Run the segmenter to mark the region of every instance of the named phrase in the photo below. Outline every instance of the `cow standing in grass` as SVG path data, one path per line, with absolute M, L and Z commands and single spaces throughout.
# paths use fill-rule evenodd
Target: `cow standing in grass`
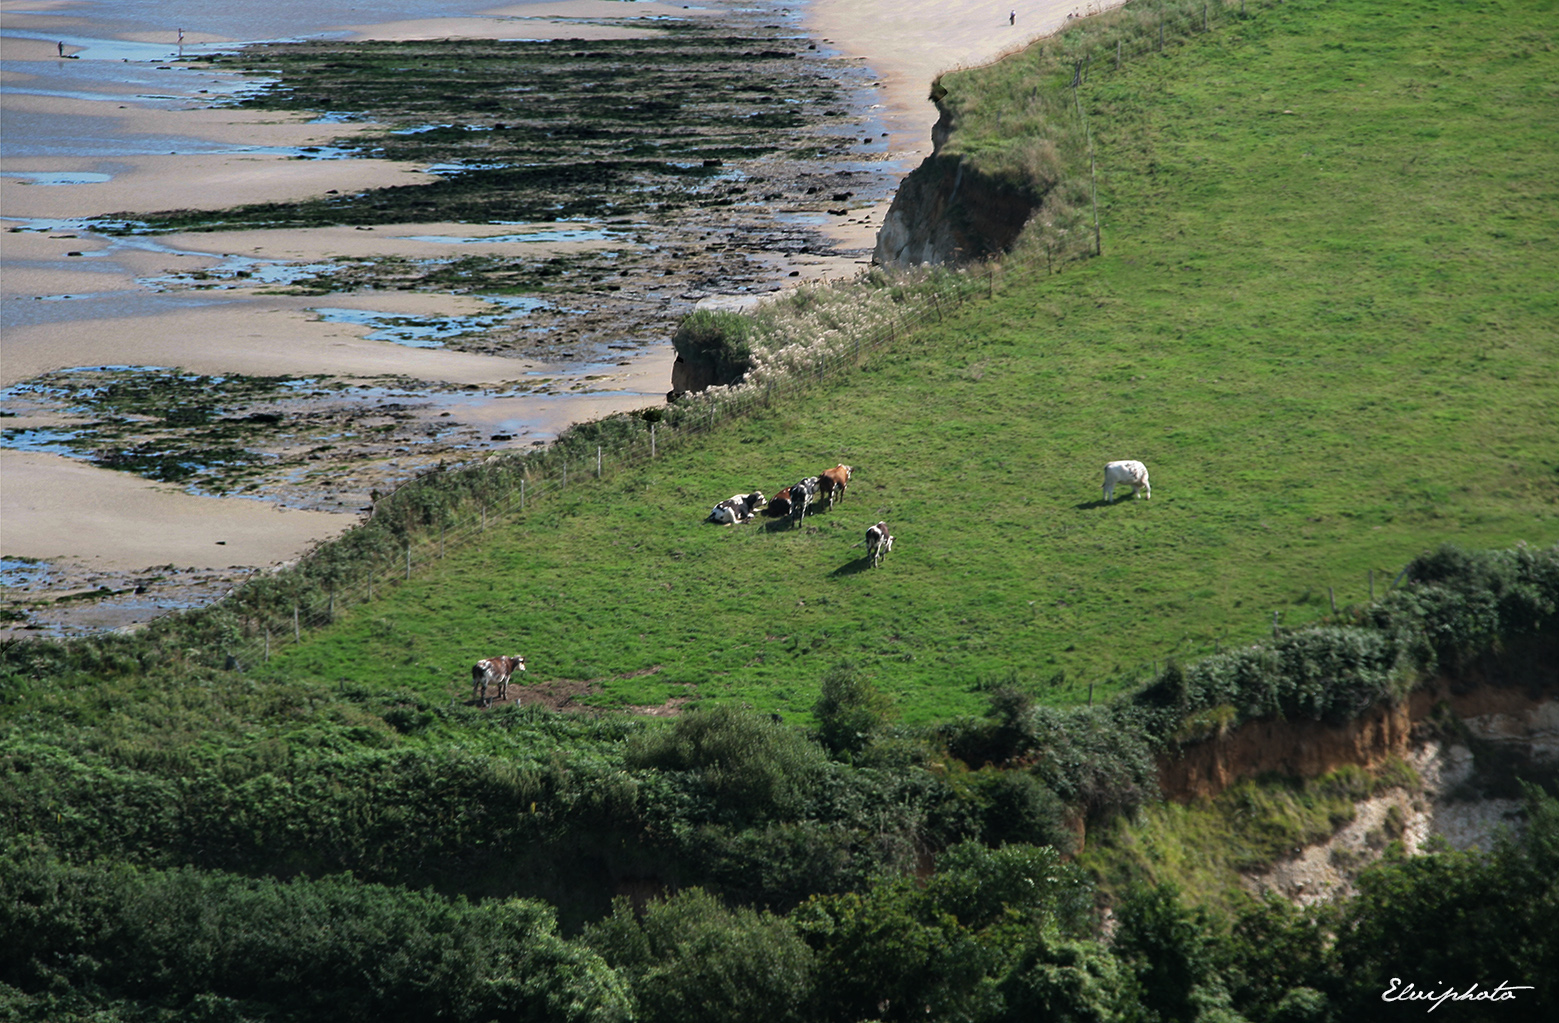
M 1114 490 L 1117 485 L 1130 485 L 1133 498 L 1137 497 L 1139 492 L 1145 492 L 1145 497 L 1151 500 L 1151 489 L 1148 476 L 1148 470 L 1142 462 L 1133 460 L 1107 462 L 1104 475 L 1103 492 L 1106 503 L 1112 503 Z
M 865 537 L 868 557 L 872 560 L 874 567 L 879 567 L 884 555 L 892 550 L 894 537 L 888 532 L 885 521 L 880 521 L 875 525 L 867 529 Z
M 853 467 L 839 463 L 836 467 L 824 471 L 819 477 L 819 483 L 822 496 L 827 499 L 830 510 L 836 501 L 843 499 L 847 485 L 853 473 Z
M 798 522 L 802 520 L 807 510 L 818 495 L 820 487 L 818 476 L 811 476 L 804 479 L 790 487 L 790 519 Z
M 519 655 L 486 658 L 477 662 L 472 669 L 474 699 L 484 707 L 487 703 L 487 691 L 490 684 L 497 688 L 499 701 L 507 699 L 507 690 L 512 674 L 516 671 L 524 672 L 526 669 L 524 657 Z

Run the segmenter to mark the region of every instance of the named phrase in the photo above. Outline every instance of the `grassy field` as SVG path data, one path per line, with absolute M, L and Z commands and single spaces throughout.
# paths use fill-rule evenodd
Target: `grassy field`
M 1055 276 L 1020 253 L 997 277 L 993 298 L 959 310 L 854 374 L 638 470 L 580 484 L 275 657 L 270 672 L 468 697 L 468 665 L 479 655 L 524 652 L 532 681 L 591 681 L 597 705 L 658 704 L 675 697 L 737 699 L 790 716 L 805 715 L 828 668 L 850 661 L 894 695 L 909 722 L 982 711 L 983 689 L 1014 680 L 1061 704 L 1108 696 L 1159 663 L 1246 641 L 1328 615 L 1330 587 L 1339 606 L 1366 601 L 1371 569 L 1381 590 L 1411 556 L 1448 540 L 1473 548 L 1559 542 L 1559 148 L 1559 60 L 1552 2 L 1491 7 L 1291 2 L 1089 79 L 1079 94 L 1098 150 L 1104 256 Z M 774 491 L 840 460 L 858 467 L 848 500 L 798 529 L 702 525 L 711 504 L 741 490 Z M 1104 462 L 1138 457 L 1152 470 L 1154 499 L 1102 504 L 1099 487 Z M 881 517 L 898 539 L 882 569 L 869 569 L 855 543 Z M 947 78 L 953 97 L 1013 67 Z

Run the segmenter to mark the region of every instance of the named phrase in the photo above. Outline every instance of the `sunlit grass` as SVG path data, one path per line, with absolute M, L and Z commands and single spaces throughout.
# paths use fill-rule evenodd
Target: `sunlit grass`
M 1555 35 L 1538 10 L 1472 11 L 1450 4 L 1293 3 L 1091 80 L 1081 96 L 1098 147 L 1105 256 L 1052 277 L 1030 254 L 999 274 L 994 298 L 960 310 L 858 373 L 639 470 L 581 487 L 412 580 L 272 663 L 275 671 L 463 696 L 475 657 L 522 651 L 534 680 L 594 680 L 597 704 L 657 704 L 676 696 L 739 699 L 768 710 L 805 713 L 827 668 L 850 660 L 896 697 L 910 722 L 981 711 L 980 684 L 1017 673 L 1056 703 L 1103 697 L 1164 662 L 1263 637 L 1273 626 L 1313 622 L 1385 585 L 1411 556 L 1448 540 L 1473 548 L 1559 541 L 1559 207 Z M 736 492 L 775 490 L 840 461 L 858 466 L 847 502 L 796 530 L 703 525 L 711 504 Z M 1100 504 L 1102 464 L 1116 458 L 1141 458 L 1151 469 L 1154 499 Z M 880 517 L 898 538 L 882 569 L 868 569 L 854 543 Z

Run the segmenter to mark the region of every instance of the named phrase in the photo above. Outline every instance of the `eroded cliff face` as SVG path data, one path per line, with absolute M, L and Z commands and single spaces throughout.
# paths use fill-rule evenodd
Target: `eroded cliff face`
M 903 180 L 877 237 L 873 261 L 886 265 L 953 264 L 989 258 L 1009 250 L 1038 204 L 1038 198 L 1018 188 L 993 180 L 970 169 L 961 157 L 941 154 L 952 127 L 950 115 L 944 108 L 933 131 L 933 154 Z
M 1358 874 L 1380 858 L 1394 840 L 1409 855 L 1416 855 L 1440 841 L 1456 849 L 1491 848 L 1501 831 L 1519 832 L 1522 825 L 1521 781 L 1551 782 L 1559 771 L 1559 637 L 1538 637 L 1457 668 L 1395 704 L 1379 705 L 1345 724 L 1258 720 L 1164 755 L 1158 764 L 1165 797 L 1181 802 L 1214 796 L 1240 779 L 1270 771 L 1310 779 L 1349 765 L 1374 768 L 1389 758 L 1399 758 L 1413 767 L 1414 783 L 1387 789 L 1355 804 L 1354 817 L 1326 839 L 1303 847 L 1261 869 L 1245 873 L 1241 883 L 1254 894 L 1272 893 L 1303 906 L 1353 895 Z
M 1542 636 L 1508 645 L 1497 653 L 1464 664 L 1412 692 L 1404 702 L 1379 705 L 1340 725 L 1311 721 L 1263 720 L 1248 722 L 1223 734 L 1164 753 L 1159 760 L 1160 783 L 1166 798 L 1183 802 L 1216 795 L 1239 779 L 1273 771 L 1291 777 L 1314 778 L 1346 765 L 1374 768 L 1390 757 L 1406 757 L 1417 727 L 1454 718 L 1472 739 L 1481 740 L 1497 754 L 1534 764 L 1559 763 L 1559 644 L 1559 637 Z

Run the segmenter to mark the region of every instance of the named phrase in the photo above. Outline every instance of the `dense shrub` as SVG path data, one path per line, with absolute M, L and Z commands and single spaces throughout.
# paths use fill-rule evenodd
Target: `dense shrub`
M 610 917 L 586 928 L 583 940 L 630 980 L 639 1018 L 647 1023 L 747 1023 L 759 1019 L 780 1023 L 805 1020 L 813 983 L 813 953 L 788 919 L 744 908 L 730 909 L 705 891 L 694 887 L 667 900 L 650 903 L 637 915 L 626 901 L 619 898 Z
M 1054 847 L 1063 854 L 1073 852 L 1076 837 L 1068 826 L 1068 808 L 1058 795 L 1031 773 L 1025 771 L 985 769 L 975 775 L 985 802 L 981 836 L 988 844 L 1021 843 Z
M 1036 1020 L 1064 1020 L 1070 1023 L 1115 1023 L 1133 1018 L 1134 999 L 1129 974 L 1107 948 L 1097 942 L 1067 939 L 1047 933 L 1041 936 L 1001 982 L 999 990 L 1003 1001 L 1002 1013 L 994 1018 L 1004 1023 L 1031 1023 Z
M 1035 776 L 1064 802 L 1093 819 L 1132 809 L 1157 795 L 1157 771 L 1143 709 L 1129 704 L 1068 709 L 1036 706 L 1031 695 L 1006 686 L 993 692 L 988 717 L 983 721 L 958 721 L 940 729 L 950 753 L 971 764 L 1029 764 Z
M 1039 934 L 1077 932 L 1091 904 L 1091 889 L 1081 874 L 1062 865 L 1054 850 L 1015 845 L 993 850 L 969 842 L 948 850 L 924 888 L 905 878 L 880 881 L 864 892 L 815 897 L 791 914 L 818 955 L 818 1019 L 846 1020 L 998 1019 L 1003 1003 L 997 986 Z
M 1559 608 L 1559 547 L 1470 552 L 1448 545 L 1414 560 L 1404 572 L 1405 583 L 1359 615 L 1356 625 L 1315 627 L 1285 633 L 1269 642 L 1209 656 L 1189 666 L 1171 665 L 1133 698 L 1156 737 L 1169 738 L 1185 719 L 1222 706 L 1233 707 L 1241 719 L 1277 717 L 1338 722 L 1350 719 L 1377 702 L 1402 699 L 1415 685 L 1434 676 L 1437 668 L 1455 672 L 1501 643 L 1552 631 Z
M 849 759 L 865 750 L 892 718 L 891 700 L 857 671 L 846 664 L 829 669 L 822 679 L 820 697 L 814 708 L 820 742 L 834 755 Z
M 624 761 L 632 768 L 688 773 L 699 781 L 722 811 L 739 820 L 764 820 L 795 813 L 806 799 L 809 787 L 823 771 L 823 752 L 798 731 L 768 717 L 740 707 L 723 705 L 686 714 L 666 729 L 643 733 L 629 742 Z
M 347 875 L 283 883 L 187 869 L 142 872 L 122 867 L 64 866 L 40 851 L 11 848 L 0 868 L 0 979 L 25 993 L 86 984 L 113 994 L 142 998 L 175 1012 L 212 997 L 239 1000 L 258 1015 L 285 1014 L 345 1020 L 627 1020 L 629 1005 L 624 983 L 596 954 L 557 936 L 550 906 L 521 900 L 495 900 L 478 904 L 359 882 Z

